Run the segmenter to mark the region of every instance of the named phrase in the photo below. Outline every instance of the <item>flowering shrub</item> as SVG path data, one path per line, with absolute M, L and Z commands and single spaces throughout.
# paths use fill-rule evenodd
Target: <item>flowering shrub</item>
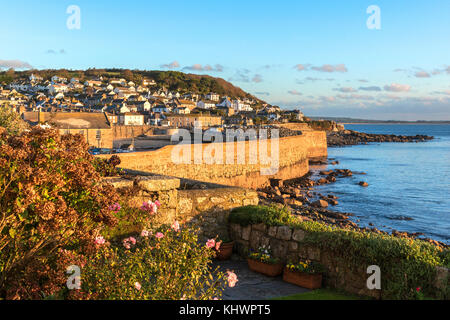
M 93 163 L 96 169 L 100 174 L 100 175 L 105 177 L 114 176 L 118 174 L 119 172 L 116 168 L 121 162 L 120 158 L 116 155 L 112 155 L 109 160 L 98 158 L 94 158 L 94 159 Z
M 98 246 L 102 241 L 98 236 L 103 225 L 114 225 L 116 221 L 109 208 L 119 199 L 113 187 L 98 184 L 100 177 L 92 164 L 93 158 L 88 152 L 88 147 L 81 135 L 68 135 L 60 136 L 57 130 L 43 128 L 36 126 L 32 130 L 13 137 L 0 128 L 0 298 L 32 299 L 45 297 L 59 291 L 66 281 L 65 269 L 72 264 L 83 264 L 84 255 L 94 249 L 93 238 Z
M 322 265 L 316 262 L 309 260 L 303 260 L 305 261 L 300 261 L 297 263 L 288 263 L 286 267 L 291 270 L 301 272 L 313 274 L 321 273 L 325 270 L 324 269 Z
M 233 272 L 222 273 L 210 266 L 214 251 L 204 244 L 199 244 L 196 230 L 182 228 L 176 220 L 171 226 L 154 228 L 152 222 L 161 203 L 148 201 L 136 210 L 120 204 L 118 195 L 113 187 L 99 183 L 101 176 L 94 164 L 98 164 L 88 152 L 88 147 L 81 135 L 60 135 L 56 129 L 36 125 L 31 131 L 13 137 L 0 128 L 0 299 L 31 299 L 54 298 L 85 299 L 210 299 L 219 298 L 225 285 L 234 286 L 238 280 Z M 66 269 L 73 264 L 81 268 L 81 289 L 69 290 L 66 286 L 67 276 Z M 130 224 L 116 223 L 131 220 Z M 119 239 L 125 232 L 129 234 Z
M 254 252 L 249 255 L 249 258 L 255 260 L 270 264 L 276 264 L 280 262 L 281 261 L 277 258 L 272 256 L 272 253 L 269 245 L 268 247 L 265 246 L 261 246 L 263 247 L 259 247 L 257 252 Z
M 171 226 L 165 226 L 153 231 L 143 230 L 139 236 L 124 238 L 122 246 L 103 245 L 93 257 L 87 262 L 82 272 L 82 287 L 80 291 L 74 290 L 69 293 L 70 298 L 83 299 L 89 298 L 102 299 L 156 299 L 160 300 L 173 299 L 196 299 L 207 300 L 220 297 L 225 284 L 234 287 L 238 280 L 236 274 L 230 271 L 225 274 L 211 267 L 210 263 L 215 253 L 206 245 L 199 245 L 196 229 L 181 229 L 176 222 Z

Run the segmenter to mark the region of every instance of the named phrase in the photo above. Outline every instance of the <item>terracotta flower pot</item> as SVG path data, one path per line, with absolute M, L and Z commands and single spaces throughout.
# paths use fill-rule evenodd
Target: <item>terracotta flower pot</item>
M 234 241 L 231 242 L 227 243 L 221 243 L 219 250 L 216 253 L 216 259 L 221 260 L 229 260 L 232 254 L 234 243 Z
M 321 288 L 322 284 L 322 274 L 311 274 L 302 272 L 294 271 L 288 268 L 285 268 L 283 274 L 283 281 L 291 283 L 305 288 L 312 289 L 316 289 Z
M 277 276 L 281 274 L 283 270 L 283 264 L 281 263 L 274 264 L 270 264 L 248 258 L 247 260 L 248 262 L 249 269 L 256 272 L 269 276 L 273 277 Z

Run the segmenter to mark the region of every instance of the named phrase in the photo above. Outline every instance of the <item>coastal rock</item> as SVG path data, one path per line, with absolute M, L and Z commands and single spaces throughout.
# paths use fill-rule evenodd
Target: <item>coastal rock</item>
M 322 208 L 327 208 L 329 204 L 328 203 L 327 201 L 323 200 L 318 200 L 314 202 L 311 204 L 315 207 Z
M 367 187 L 370 185 L 368 183 L 364 181 L 360 181 L 359 184 L 359 185 L 363 187 Z

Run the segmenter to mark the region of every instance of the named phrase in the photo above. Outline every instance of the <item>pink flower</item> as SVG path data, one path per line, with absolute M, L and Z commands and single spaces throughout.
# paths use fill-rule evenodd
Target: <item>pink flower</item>
M 143 211 L 148 212 L 151 214 L 153 214 L 157 213 L 158 206 L 155 201 L 155 203 L 151 202 L 153 201 L 147 201 L 149 202 L 144 202 L 140 209 Z
M 214 297 L 213 300 L 220 300 L 216 297 Z
M 142 289 L 141 288 L 141 284 L 139 282 L 135 282 L 134 285 L 134 287 L 138 290 Z
M 220 242 L 216 242 L 215 247 L 216 251 L 219 251 L 220 247 L 222 243 L 222 241 L 218 241 Z
M 148 237 L 150 235 L 149 231 L 145 230 L 142 230 L 141 235 L 141 237 Z
M 215 240 L 214 239 L 210 239 L 206 242 L 206 246 L 209 248 L 214 248 L 216 243 L 215 244 Z
M 130 238 L 125 238 L 123 241 L 123 246 L 127 249 L 131 249 L 131 245 L 135 245 L 136 243 L 136 239 L 133 237 L 128 237 Z
M 164 234 L 160 232 L 156 233 L 155 237 L 158 239 L 160 239 L 164 237 Z
M 101 245 L 105 244 L 105 239 L 101 236 L 97 237 L 96 237 L 94 242 L 95 242 L 96 245 Z
M 116 203 L 112 205 L 109 208 L 109 210 L 114 212 L 116 213 L 120 211 L 121 207 L 119 203 Z
M 174 230 L 172 231 L 178 232 L 180 230 L 180 226 L 178 222 L 179 221 L 175 221 L 172 225 L 171 228 Z
M 421 287 L 417 287 L 416 290 L 418 292 L 422 291 L 421 290 Z
M 162 206 L 161 205 L 159 201 L 157 200 L 153 203 L 158 207 Z
M 235 273 L 231 271 L 227 271 L 228 276 L 227 279 L 229 287 L 234 287 L 235 285 L 238 281 L 237 277 Z

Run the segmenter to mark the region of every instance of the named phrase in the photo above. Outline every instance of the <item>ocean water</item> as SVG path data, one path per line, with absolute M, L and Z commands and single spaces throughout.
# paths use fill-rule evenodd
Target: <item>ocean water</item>
M 434 140 L 417 143 L 377 143 L 328 149 L 329 158 L 334 158 L 341 163 L 335 166 L 329 165 L 328 169 L 346 168 L 356 172 L 365 172 L 365 175 L 355 174 L 351 177 L 338 179 L 336 183 L 317 187 L 320 193 L 334 194 L 339 197 L 339 205 L 332 208 L 337 211 L 344 212 L 350 212 L 354 214 L 353 221 L 359 220 L 358 225 L 367 226 L 371 223 L 380 230 L 391 231 L 395 229 L 399 231 L 416 232 L 422 232 L 427 237 L 450 244 L 450 125 L 392 124 L 353 124 L 344 126 L 348 129 L 369 133 L 405 135 L 423 134 L 434 136 Z M 358 185 L 359 181 L 367 181 L 370 187 L 364 188 Z

